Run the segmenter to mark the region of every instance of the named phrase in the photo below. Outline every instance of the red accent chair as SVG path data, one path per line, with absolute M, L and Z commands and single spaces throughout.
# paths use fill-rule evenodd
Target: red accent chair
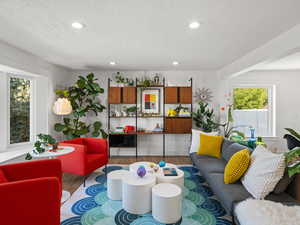
M 59 145 L 72 146 L 75 148 L 75 151 L 69 154 L 63 155 L 58 157 L 62 163 L 62 168 L 63 172 L 66 172 L 86 177 L 84 178 L 84 186 L 85 184 L 85 180 L 87 176 L 95 170 L 103 166 L 107 167 L 106 166 L 108 162 L 108 145 L 106 139 L 94 138 L 74 138 L 76 139 L 62 141 Z
M 0 225 L 15 225 L 19 224 L 26 225 L 60 225 L 60 212 L 62 188 L 61 187 L 61 179 L 62 173 L 60 160 L 56 159 L 52 159 L 50 160 L 42 160 L 12 164 L 0 165 L 0 213 L 1 211 Z

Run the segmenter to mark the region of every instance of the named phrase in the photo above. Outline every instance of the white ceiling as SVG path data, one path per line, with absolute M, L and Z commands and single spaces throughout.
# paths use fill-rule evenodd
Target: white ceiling
M 175 69 L 171 62 L 175 60 L 180 63 L 176 68 L 183 70 L 218 69 L 230 63 L 285 31 L 289 29 L 300 22 L 300 0 L 294 0 L 154 0 L 47 0 L 0 0 L 0 40 L 32 53 L 52 63 L 75 69 L 111 69 L 109 61 L 116 61 L 117 65 L 112 69 L 137 70 L 162 70 Z M 73 21 L 83 22 L 86 26 L 82 31 L 76 31 L 70 27 Z M 203 25 L 197 30 L 189 30 L 188 23 L 197 19 Z
M 256 67 L 255 66 L 255 70 L 300 70 L 300 52 L 297 52 L 273 61 L 263 64 L 261 64 Z

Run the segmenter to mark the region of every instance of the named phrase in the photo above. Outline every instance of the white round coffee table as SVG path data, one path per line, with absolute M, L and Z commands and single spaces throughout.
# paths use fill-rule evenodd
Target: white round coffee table
M 153 170 L 154 169 L 150 168 L 149 164 L 153 163 L 151 162 L 141 161 L 143 162 L 136 162 L 129 165 L 129 170 L 132 172 L 136 172 L 137 170 L 140 166 L 144 166 L 147 172 L 152 172 Z M 172 168 L 176 168 L 178 167 L 174 164 L 168 163 L 167 162 L 165 167 Z
M 184 172 L 181 170 L 176 168 L 177 176 L 166 176 L 164 175 L 163 170 L 160 170 L 156 173 L 155 174 L 157 178 L 157 184 L 162 183 L 169 183 L 177 185 L 183 190 L 184 186 Z
M 124 210 L 125 210 L 130 213 L 135 214 L 144 214 L 150 212 L 152 207 L 152 201 L 151 194 L 152 188 L 156 183 L 156 177 L 153 175 L 148 173 L 142 178 L 138 177 L 136 173 L 132 172 L 130 172 L 125 175 L 124 175 L 122 188 L 122 202 Z
M 182 191 L 177 185 L 166 183 L 156 184 L 152 189 L 152 215 L 154 219 L 161 223 L 166 224 L 171 224 L 175 223 L 179 221 L 182 215 L 181 216 L 182 206 Z
M 42 153 L 35 153 L 34 151 L 30 152 L 30 155 L 34 158 L 47 158 L 51 159 L 56 157 L 59 156 L 63 155 L 68 154 L 74 151 L 74 147 L 68 146 L 58 146 L 59 150 L 55 151 L 46 151 Z M 62 191 L 61 203 L 65 202 L 66 201 L 70 198 L 71 195 L 70 192 L 63 190 Z
M 108 197 L 112 200 L 122 200 L 122 181 L 123 177 L 130 171 L 124 170 L 116 170 L 107 174 L 107 193 Z

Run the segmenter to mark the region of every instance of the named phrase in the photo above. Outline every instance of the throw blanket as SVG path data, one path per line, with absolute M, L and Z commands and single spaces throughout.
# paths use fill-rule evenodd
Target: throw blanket
M 235 212 L 239 221 L 241 225 L 300 225 L 300 206 L 286 206 L 275 202 L 264 200 L 248 199 L 236 205 Z

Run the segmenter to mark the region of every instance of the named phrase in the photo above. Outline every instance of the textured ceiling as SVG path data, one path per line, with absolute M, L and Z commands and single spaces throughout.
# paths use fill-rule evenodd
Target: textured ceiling
M 110 69 L 109 60 L 118 62 L 114 69 L 139 70 L 162 70 L 175 69 L 171 62 L 175 60 L 181 63 L 176 67 L 181 70 L 218 69 L 228 64 L 292 27 L 300 22 L 300 0 L 204 0 L 83 0 L 0 0 L 0 40 L 32 53 L 52 63 L 75 69 Z M 82 21 L 86 26 L 82 31 L 73 30 L 70 25 L 74 21 Z M 203 23 L 198 30 L 190 30 L 188 27 L 189 21 L 197 20 Z

